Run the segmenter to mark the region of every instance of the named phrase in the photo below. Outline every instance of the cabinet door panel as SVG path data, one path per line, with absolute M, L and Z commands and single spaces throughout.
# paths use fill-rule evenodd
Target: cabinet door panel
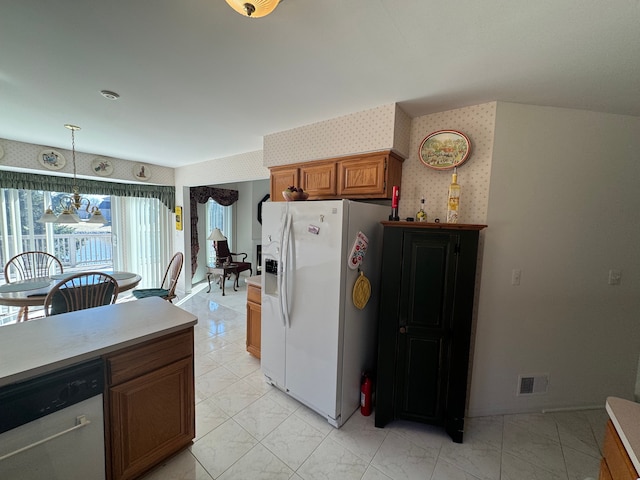
M 336 192 L 336 168 L 335 163 L 324 164 L 309 166 L 304 166 L 300 167 L 300 186 L 308 193 L 312 196 L 335 196 Z
M 153 465 L 190 444 L 195 434 L 194 416 L 193 408 L 194 404 L 193 357 L 174 363 L 147 374 L 111 388 L 109 394 L 110 416 L 109 423 L 112 429 L 111 470 L 114 479 L 123 479 L 134 478 Z
M 453 289 L 455 278 L 455 248 L 458 237 L 451 235 L 436 235 L 407 233 L 404 238 L 402 267 L 404 272 L 401 289 L 400 325 L 405 325 L 410 328 L 413 335 L 419 334 L 415 329 L 426 329 L 421 333 L 428 334 L 433 329 L 442 329 L 447 327 L 445 319 L 450 319 L 453 297 Z
M 338 168 L 339 184 L 338 193 L 344 197 L 363 195 L 383 194 L 385 190 L 385 186 L 387 155 L 379 155 L 377 156 L 344 160 L 338 163 Z
M 442 418 L 448 371 L 448 354 L 451 335 L 451 319 L 455 273 L 455 248 L 457 240 L 456 235 L 415 233 L 408 232 L 404 235 L 402 268 L 404 272 L 400 289 L 400 307 L 397 381 L 396 390 L 400 396 L 399 409 L 395 415 L 404 418 L 414 418 L 433 421 Z
M 282 195 L 282 191 L 286 190 L 290 186 L 298 186 L 299 182 L 299 171 L 297 167 L 290 168 L 272 168 L 270 178 L 270 195 L 271 201 L 285 201 Z
M 438 400 L 441 394 L 443 377 L 442 364 L 442 340 L 438 338 L 417 338 L 406 334 L 405 341 L 400 344 L 400 355 L 405 358 L 404 366 L 401 363 L 401 370 L 397 372 L 398 388 L 402 392 L 402 401 L 397 416 L 405 418 L 416 416 L 423 418 L 436 418 L 440 415 Z

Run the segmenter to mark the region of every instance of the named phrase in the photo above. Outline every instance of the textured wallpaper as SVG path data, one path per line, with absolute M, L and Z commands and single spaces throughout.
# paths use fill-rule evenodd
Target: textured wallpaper
M 93 179 L 100 180 L 133 183 L 144 183 L 166 185 L 174 185 L 174 169 L 172 168 L 91 154 L 87 154 L 76 151 L 76 169 L 78 177 L 89 177 Z M 9 169 L 15 167 L 28 172 L 47 175 L 51 174 L 56 175 L 73 176 L 72 152 L 69 150 L 25 143 L 10 140 L 0 139 L 0 147 L 4 150 L 4 154 L 0 160 L 0 170 L 4 168 Z M 65 166 L 58 170 L 52 170 L 43 166 L 38 159 L 42 151 L 57 151 L 63 156 L 66 162 Z M 97 175 L 94 169 L 99 169 L 100 162 L 105 166 L 104 175 Z M 144 166 L 144 180 L 139 176 Z
M 411 119 L 400 107 L 396 105 L 396 109 L 395 116 L 393 149 L 404 158 L 408 158 L 410 145 L 411 131 L 411 127 L 412 123 Z
M 460 212 L 459 223 L 476 224 L 486 223 L 496 109 L 496 103 L 492 102 L 414 118 L 411 123 L 410 156 L 403 162 L 401 197 L 399 205 L 399 214 L 401 218 L 414 217 L 419 207 L 421 196 L 425 197 L 426 210 L 429 223 L 437 217 L 443 222 L 446 217 L 448 187 L 451 181 L 452 170 L 441 171 L 432 169 L 424 165 L 419 158 L 419 146 L 427 135 L 439 130 L 455 130 L 460 131 L 469 137 L 471 144 L 471 154 L 465 163 L 458 168 L 458 183 L 461 187 Z
M 268 167 L 335 157 L 388 149 L 392 149 L 394 140 L 394 127 L 396 116 L 396 104 L 389 104 L 361 112 L 355 113 L 282 132 L 271 134 L 264 137 L 263 147 L 264 153 L 264 165 Z

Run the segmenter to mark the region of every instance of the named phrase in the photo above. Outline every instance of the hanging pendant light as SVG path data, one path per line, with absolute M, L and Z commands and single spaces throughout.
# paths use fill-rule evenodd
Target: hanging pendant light
M 72 138 L 73 189 L 73 193 L 62 195 L 59 202 L 63 210 L 61 214 L 56 217 L 51 207 L 47 208 L 45 212 L 38 222 L 45 223 L 52 223 L 70 225 L 79 224 L 97 227 L 107 223 L 104 217 L 97 206 L 92 206 L 89 199 L 80 195 L 77 183 L 76 168 L 75 145 L 75 131 L 80 130 L 79 126 L 68 124 L 64 124 L 65 128 L 71 130 Z M 82 221 L 78 215 L 79 209 L 83 209 L 91 215 L 88 221 Z
M 237 12 L 244 16 L 255 18 L 263 17 L 273 12 L 281 0 L 226 0 L 227 3 Z

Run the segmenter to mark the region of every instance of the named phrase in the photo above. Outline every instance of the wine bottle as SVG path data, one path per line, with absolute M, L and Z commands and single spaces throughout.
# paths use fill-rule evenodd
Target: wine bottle
M 427 214 L 425 210 L 424 211 L 425 201 L 425 200 L 423 196 L 420 203 L 420 207 L 416 215 L 416 221 L 419 222 L 426 222 L 427 220 Z
M 454 224 L 458 222 L 459 214 L 460 193 L 461 189 L 457 182 L 457 170 L 455 167 L 452 176 L 452 181 L 449 187 L 448 195 L 447 218 L 447 223 Z

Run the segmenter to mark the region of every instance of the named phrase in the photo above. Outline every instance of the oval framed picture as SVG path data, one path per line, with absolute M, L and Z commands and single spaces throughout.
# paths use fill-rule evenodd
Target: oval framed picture
M 93 173 L 99 176 L 110 176 L 114 170 L 113 161 L 109 159 L 101 157 L 97 157 L 92 161 L 91 165 L 91 169 Z
M 419 158 L 426 166 L 438 170 L 447 170 L 461 165 L 468 159 L 471 149 L 471 144 L 469 139 L 464 133 L 453 130 L 441 130 L 432 133 L 425 137 L 421 143 L 419 149 Z
M 44 150 L 39 153 L 37 158 L 40 164 L 44 167 L 51 170 L 59 170 L 63 168 L 66 164 L 66 160 L 64 156 L 60 153 L 54 150 L 48 149 L 49 150 Z
M 140 181 L 148 181 L 151 177 L 151 170 L 148 165 L 140 164 L 136 164 L 133 168 L 133 174 L 136 179 Z

